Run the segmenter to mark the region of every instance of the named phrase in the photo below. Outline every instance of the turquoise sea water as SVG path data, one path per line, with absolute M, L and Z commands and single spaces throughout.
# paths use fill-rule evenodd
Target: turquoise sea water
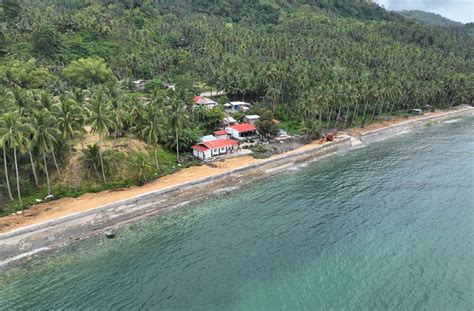
M 133 225 L 120 231 L 115 241 L 99 237 L 75 244 L 44 258 L 36 258 L 23 265 L 0 270 L 0 309 L 27 309 L 50 310 L 58 309 L 125 310 L 145 309 L 170 310 L 474 310 L 474 118 L 468 118 L 461 121 L 434 125 L 353 151 L 346 155 L 331 157 L 265 181 L 246 186 L 234 192 Z

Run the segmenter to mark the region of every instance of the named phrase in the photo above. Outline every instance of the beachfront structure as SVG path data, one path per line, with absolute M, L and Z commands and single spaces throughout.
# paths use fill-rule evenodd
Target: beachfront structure
M 214 137 L 217 139 L 229 139 L 230 137 L 229 138 L 229 133 L 225 130 L 221 130 L 219 131 L 215 131 L 214 133 Z
M 224 105 L 226 110 L 231 113 L 241 112 L 245 112 L 249 111 L 250 107 L 249 109 L 250 104 L 245 102 L 239 101 L 234 101 L 236 102 L 231 102 L 227 103 Z
M 233 153 L 238 144 L 237 142 L 231 139 L 217 139 L 219 140 L 214 140 L 201 143 L 191 147 L 193 151 L 193 155 L 197 158 L 204 160 L 209 159 L 216 156 L 228 154 Z
M 245 140 L 245 139 L 253 137 L 257 135 L 257 129 L 254 124 L 246 123 L 240 123 L 242 124 L 238 124 L 227 127 L 226 130 L 230 135 L 232 138 L 240 140 Z
M 256 115 L 248 115 L 244 117 L 244 122 L 249 123 L 253 125 L 257 124 L 256 123 L 260 118 L 260 116 Z
M 225 130 L 221 130 L 219 131 L 215 131 L 213 135 L 206 135 L 202 137 L 201 137 L 200 141 L 203 142 L 207 142 L 217 140 L 225 140 L 230 138 L 230 137 L 229 133 Z
M 201 142 L 206 142 L 216 140 L 218 139 L 214 136 L 212 135 L 206 135 L 201 138 Z
M 218 105 L 219 104 L 215 101 L 209 98 L 202 96 L 195 96 L 194 99 L 194 105 L 209 108 L 207 109 L 212 109 Z

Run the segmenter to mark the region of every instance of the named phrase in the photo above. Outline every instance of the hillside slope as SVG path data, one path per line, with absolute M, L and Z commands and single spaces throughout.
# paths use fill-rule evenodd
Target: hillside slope
M 408 10 L 398 12 L 403 16 L 408 19 L 419 21 L 431 26 L 450 27 L 462 27 L 463 25 L 462 23 L 451 20 L 438 14 L 427 12 L 417 10 L 413 10 L 407 11 Z

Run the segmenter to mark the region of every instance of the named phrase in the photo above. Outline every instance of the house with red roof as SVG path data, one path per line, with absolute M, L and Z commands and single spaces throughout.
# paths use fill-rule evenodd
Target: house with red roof
M 204 160 L 209 159 L 215 156 L 224 155 L 224 154 L 233 153 L 238 144 L 237 142 L 231 139 L 215 139 L 217 140 L 207 141 L 203 142 L 191 147 L 193 151 L 193 155 L 198 158 Z
M 253 137 L 257 135 L 257 129 L 255 125 L 248 123 L 239 123 L 241 124 L 237 124 L 227 127 L 226 130 L 230 135 L 233 138 L 239 140 L 244 140 Z
M 215 101 L 209 98 L 202 96 L 195 96 L 194 99 L 194 105 L 197 106 L 205 107 L 209 109 L 212 109 L 218 105 L 219 104 Z

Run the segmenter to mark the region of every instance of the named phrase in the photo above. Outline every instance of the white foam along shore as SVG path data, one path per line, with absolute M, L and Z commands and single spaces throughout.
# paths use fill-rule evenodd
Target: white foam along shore
M 28 257 L 39 252 L 52 250 L 78 240 L 110 230 L 128 223 L 138 221 L 167 210 L 181 207 L 189 203 L 208 198 L 210 194 L 216 194 L 223 193 L 222 189 L 233 189 L 244 184 L 290 170 L 296 166 L 328 156 L 353 149 L 374 142 L 392 137 L 432 122 L 439 122 L 459 117 L 474 115 L 474 108 L 469 107 L 435 115 L 413 119 L 378 129 L 351 136 L 347 135 L 340 136 L 336 141 L 316 146 L 312 148 L 273 157 L 264 161 L 198 180 L 147 193 L 88 210 L 45 222 L 20 228 L 0 235 L 0 267 Z

